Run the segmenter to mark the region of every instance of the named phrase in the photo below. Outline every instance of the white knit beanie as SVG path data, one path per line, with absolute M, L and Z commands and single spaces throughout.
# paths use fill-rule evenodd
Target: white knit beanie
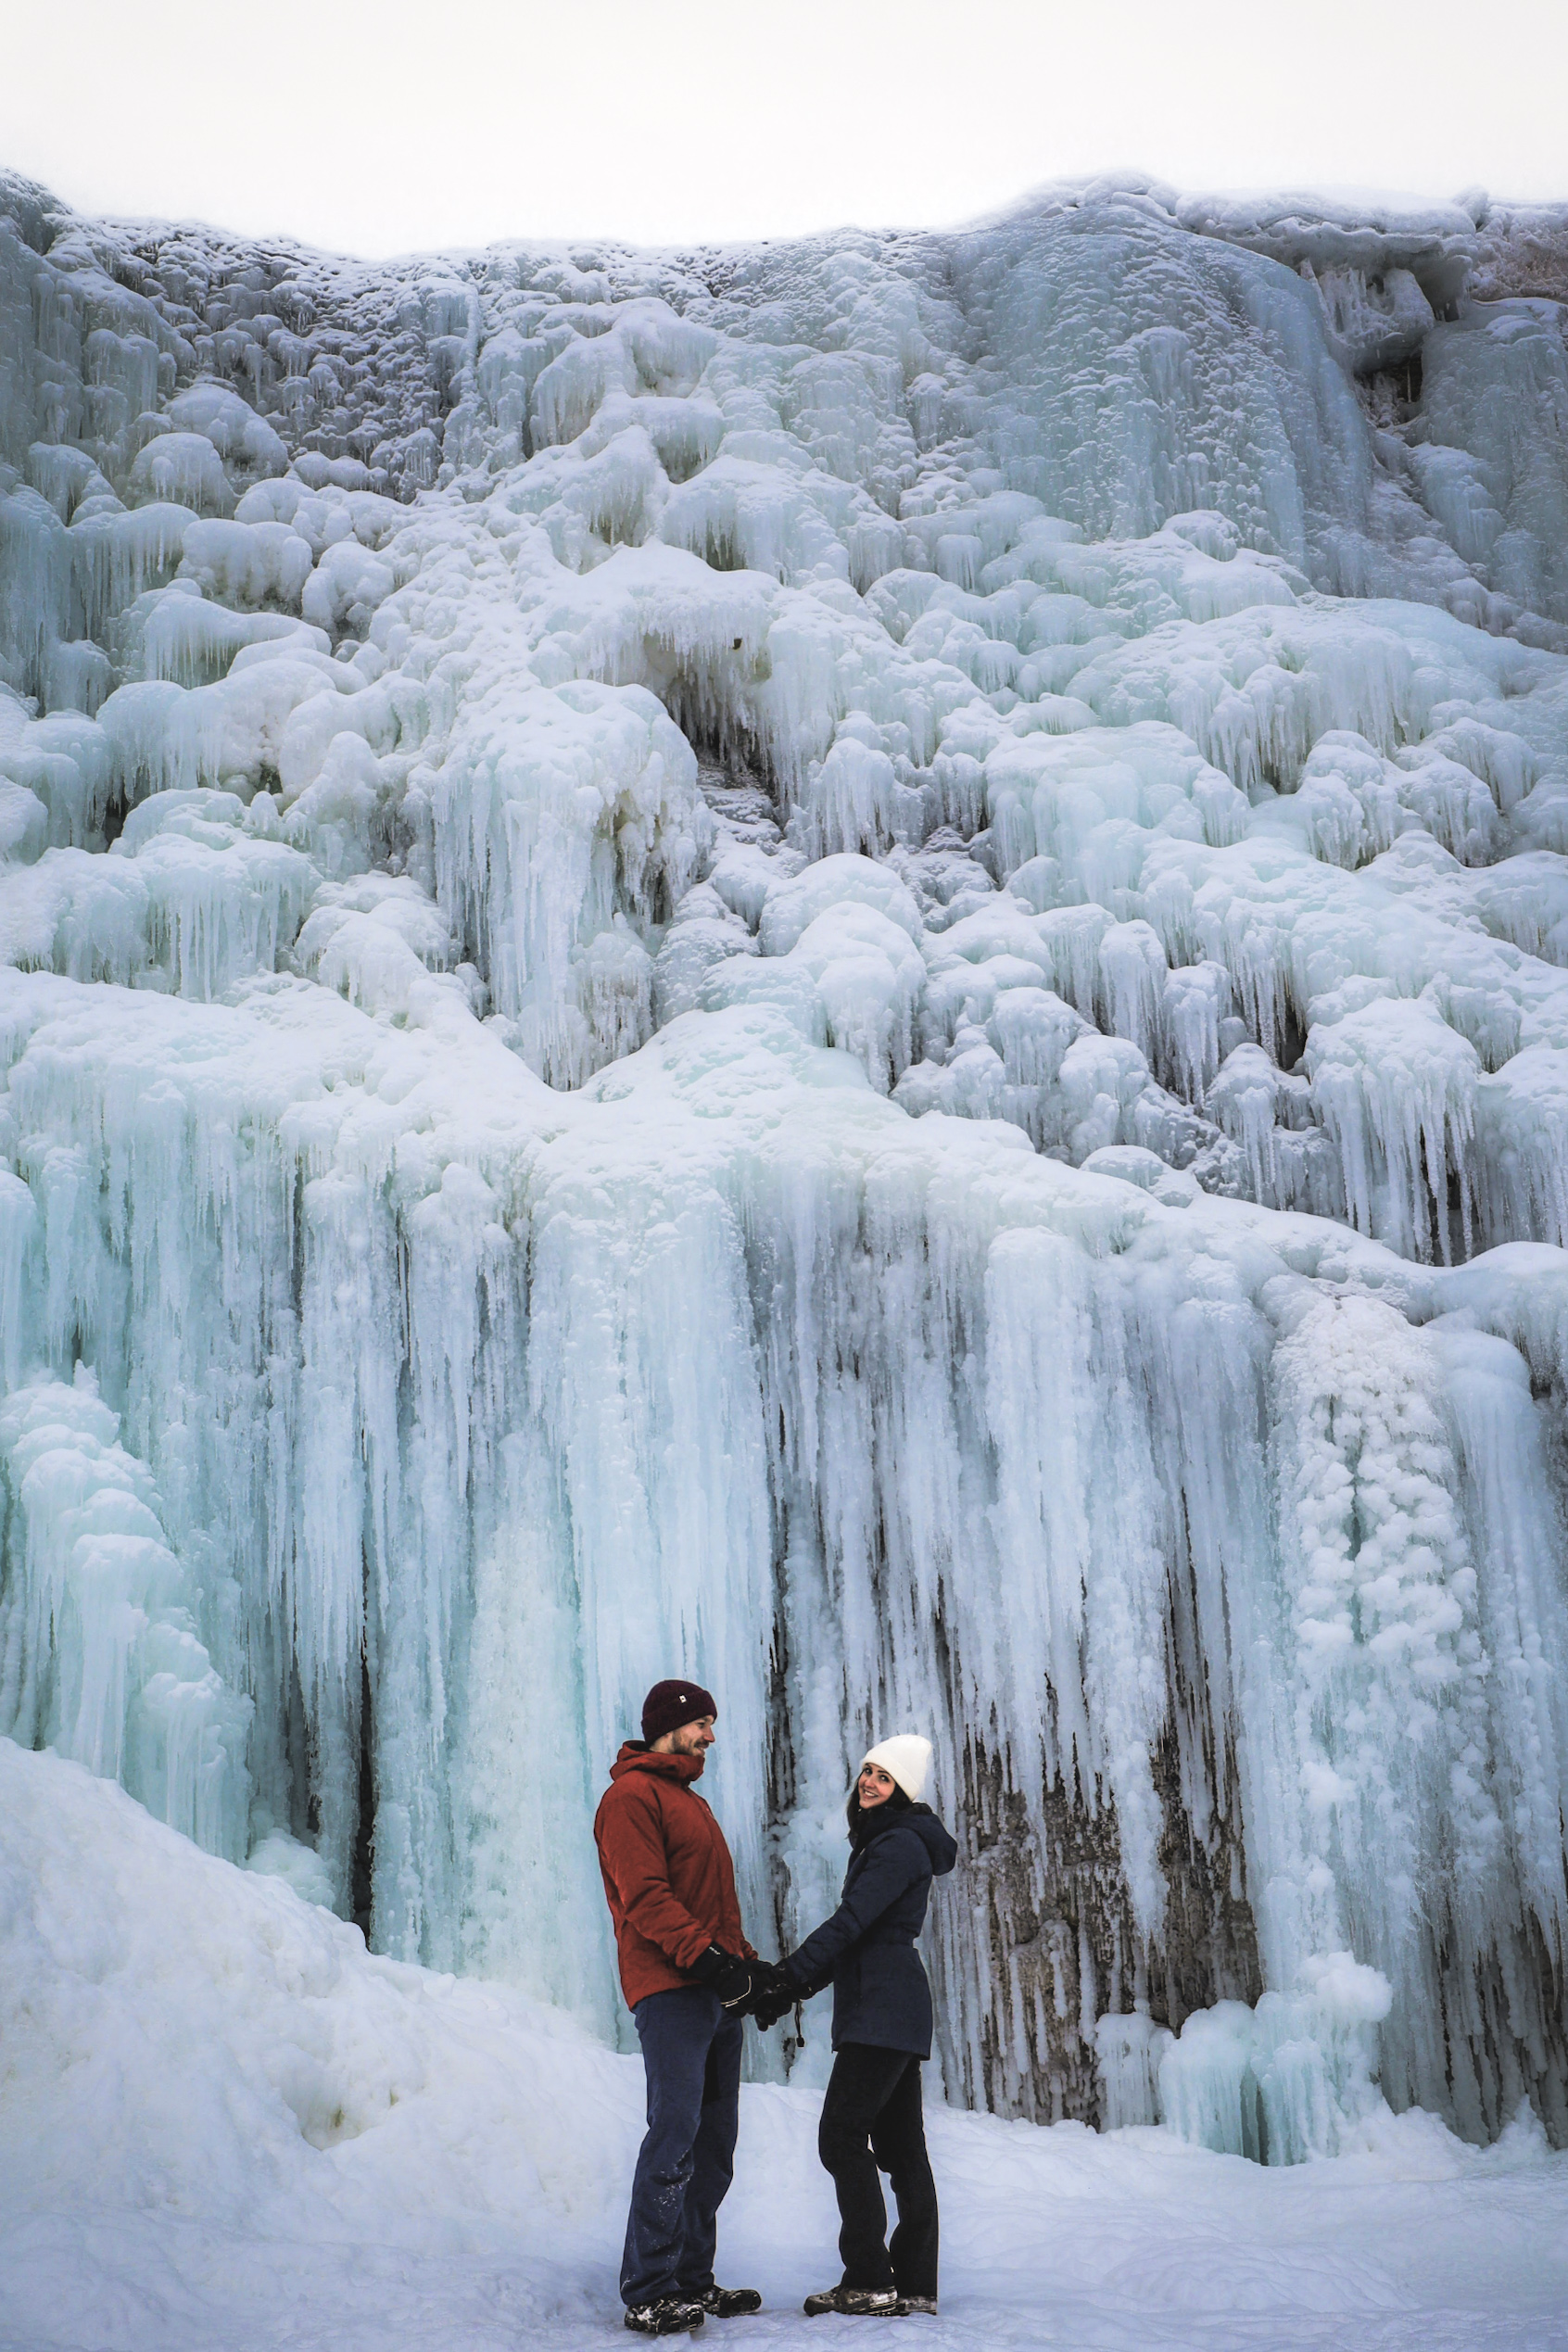
M 921 1736 L 908 1733 L 892 1736 L 871 1748 L 862 1760 L 861 1770 L 869 1763 L 886 1772 L 912 1802 L 919 1802 L 925 1790 L 933 1751 L 931 1743 Z

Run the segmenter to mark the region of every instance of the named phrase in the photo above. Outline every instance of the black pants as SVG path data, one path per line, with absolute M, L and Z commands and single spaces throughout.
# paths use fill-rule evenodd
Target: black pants
M 902 2295 L 936 2299 L 938 2271 L 938 2204 L 923 2129 L 920 2059 L 903 2052 L 853 2042 L 837 2050 L 819 2126 L 819 2157 L 834 2181 L 841 2219 L 840 2244 L 844 2286 L 871 2290 L 897 2289 Z M 885 2245 L 886 2211 L 879 2171 L 889 2173 L 900 2218 L 890 2245 Z

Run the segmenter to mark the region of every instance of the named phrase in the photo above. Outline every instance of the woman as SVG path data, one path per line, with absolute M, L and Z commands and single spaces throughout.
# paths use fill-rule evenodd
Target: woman
M 781 1963 L 779 1990 L 758 2005 L 759 2023 L 773 2023 L 787 2006 L 833 1982 L 833 2066 L 818 2130 L 820 2160 L 833 2177 L 841 2215 L 841 2282 L 805 2300 L 806 2314 L 871 2315 L 937 2308 L 938 2207 L 923 2131 L 920 2065 L 930 2054 L 933 2012 L 928 1980 L 914 1944 L 923 1924 L 933 1877 L 953 1870 L 956 1844 L 922 1799 L 932 1751 L 926 1739 L 905 1733 L 869 1750 L 847 1805 L 852 1853 L 839 1909 Z M 889 2172 L 900 2217 L 889 2248 L 879 2169 Z

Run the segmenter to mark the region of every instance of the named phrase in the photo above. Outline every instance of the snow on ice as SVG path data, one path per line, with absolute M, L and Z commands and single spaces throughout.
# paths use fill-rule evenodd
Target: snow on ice
M 647 1681 L 679 1661 L 722 1695 L 723 1814 L 761 1939 L 792 1939 L 830 1896 L 849 1767 L 877 1726 L 927 1725 L 964 1860 L 932 1931 L 946 2095 L 1007 2118 L 1144 2127 L 1270 2161 L 1397 2145 L 1386 2111 L 1422 2107 L 1468 2142 L 1566 2137 L 1568 1258 L 1568 215 L 1358 199 L 1189 198 L 1140 181 L 1054 190 L 977 229 L 666 254 L 520 245 L 371 266 L 193 228 L 90 221 L 10 179 L 0 183 L 0 1731 L 117 1780 L 169 1825 L 363 1925 L 362 1997 L 575 2053 L 626 2132 L 622 2073 L 528 2000 L 626 2041 L 587 1827 L 594 1792 Z M 796 2147 L 819 2036 L 749 2127 Z M 356 1942 L 253 1887 L 243 1899 L 339 1969 Z M 1024 2145 L 954 2121 L 955 2163 Z M 414 1964 L 517 1989 L 419 1992 Z

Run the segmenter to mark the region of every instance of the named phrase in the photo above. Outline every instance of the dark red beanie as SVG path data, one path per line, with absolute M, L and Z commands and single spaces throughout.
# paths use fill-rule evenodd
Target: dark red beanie
M 649 1743 L 705 1715 L 717 1715 L 716 1702 L 711 1693 L 692 1680 L 663 1680 L 651 1688 L 643 1703 L 641 1724 L 643 1741 Z

